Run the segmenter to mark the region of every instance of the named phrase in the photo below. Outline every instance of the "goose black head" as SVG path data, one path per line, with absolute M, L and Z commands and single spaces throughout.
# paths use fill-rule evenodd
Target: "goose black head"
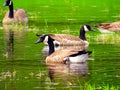
M 90 25 L 84 24 L 82 27 L 83 30 L 86 31 L 94 31 Z
M 47 34 L 37 34 L 35 35 L 39 37 L 39 38 L 36 43 L 36 44 L 42 42 L 47 43 L 55 41 Z
M 54 46 L 53 42 L 54 40 L 47 34 L 43 34 L 41 35 L 37 34 L 36 36 L 40 37 L 39 38 L 35 44 L 43 42 L 48 44 L 49 48 L 49 55 L 53 53 L 54 51 Z
M 4 4 L 4 6 L 9 6 L 13 4 L 12 0 L 6 0 Z
M 90 25 L 85 24 L 81 27 L 80 32 L 79 38 L 83 40 L 87 40 L 86 39 L 85 33 L 88 31 L 94 31 L 91 27 Z
M 35 35 L 39 37 L 40 38 L 36 41 L 38 42 L 35 42 L 35 44 L 43 42 L 48 42 L 48 35 L 44 34 L 39 35 L 41 34 L 37 34 Z

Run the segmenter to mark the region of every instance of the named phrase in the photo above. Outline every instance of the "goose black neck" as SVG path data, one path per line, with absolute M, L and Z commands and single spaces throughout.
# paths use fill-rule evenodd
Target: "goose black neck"
M 48 40 L 49 51 L 49 55 L 53 53 L 54 51 L 54 46 L 53 39 L 49 37 Z
M 86 40 L 85 33 L 85 32 L 84 28 L 81 28 L 80 30 L 80 34 L 79 38 L 83 39 L 81 40 Z
M 11 5 L 9 7 L 9 18 L 14 18 L 14 14 L 13 7 L 13 2 L 11 2 Z

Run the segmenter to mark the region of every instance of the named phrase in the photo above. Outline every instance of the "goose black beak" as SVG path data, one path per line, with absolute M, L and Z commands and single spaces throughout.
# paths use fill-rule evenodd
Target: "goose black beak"
M 92 55 L 92 51 L 87 51 L 89 56 L 91 53 Z
M 41 39 L 39 39 L 34 43 L 37 44 L 42 42 Z
M 90 31 L 94 31 L 93 32 L 95 31 L 92 26 L 90 29 Z
M 42 34 L 36 34 L 36 36 L 40 37 L 35 43 L 36 44 L 43 42 L 43 40 L 42 40 L 40 36 L 42 36 Z
M 95 30 L 93 28 L 89 31 L 93 31 L 94 33 Z
M 44 35 L 42 34 L 36 34 L 36 36 L 39 36 L 37 37 Z
M 4 3 L 3 6 L 7 6 L 7 3 Z

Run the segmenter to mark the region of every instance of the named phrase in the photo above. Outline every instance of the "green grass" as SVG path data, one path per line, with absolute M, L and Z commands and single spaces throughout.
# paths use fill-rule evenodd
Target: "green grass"
M 118 17 L 120 12 L 118 6 L 119 8 L 119 0 L 115 1 L 111 0 L 100 1 L 102 2 L 100 4 L 98 0 L 90 1 L 86 0 L 88 1 L 81 0 L 83 1 L 65 0 L 47 0 L 43 1 L 35 0 L 37 1 L 31 0 L 29 1 L 29 5 L 27 0 L 25 2 L 24 0 L 18 1 L 19 0 L 14 0 L 14 7 L 15 9 L 19 8 L 23 8 L 27 11 L 29 20 L 31 21 L 33 16 L 35 21 L 36 19 L 36 23 L 45 23 L 45 19 L 46 20 L 50 23 L 54 22 L 70 23 L 81 23 L 88 22 L 86 23 L 95 22 L 93 21 L 98 22 L 111 21 L 115 21 L 119 19 Z M 1 6 L 0 10 L 4 13 L 1 13 L 0 15 L 2 19 L 4 15 L 6 10 L 8 10 L 8 8 L 2 6 L 4 2 L 5 1 L 0 1 Z M 112 2 L 112 6 L 111 4 L 110 2 Z
M 79 89 L 82 90 L 119 90 L 118 87 L 111 86 L 107 84 L 104 84 L 100 86 L 99 84 L 98 86 L 94 84 L 93 85 L 89 84 L 86 84 L 84 89 Z

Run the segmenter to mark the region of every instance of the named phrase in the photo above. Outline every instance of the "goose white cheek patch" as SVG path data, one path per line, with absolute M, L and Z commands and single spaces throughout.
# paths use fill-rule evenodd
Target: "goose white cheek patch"
M 10 6 L 11 4 L 11 0 L 9 4 Z
M 86 25 L 84 25 L 84 30 L 87 31 L 88 31 L 88 29 Z
M 49 42 L 48 41 L 48 36 L 46 36 L 44 40 L 45 43 Z

